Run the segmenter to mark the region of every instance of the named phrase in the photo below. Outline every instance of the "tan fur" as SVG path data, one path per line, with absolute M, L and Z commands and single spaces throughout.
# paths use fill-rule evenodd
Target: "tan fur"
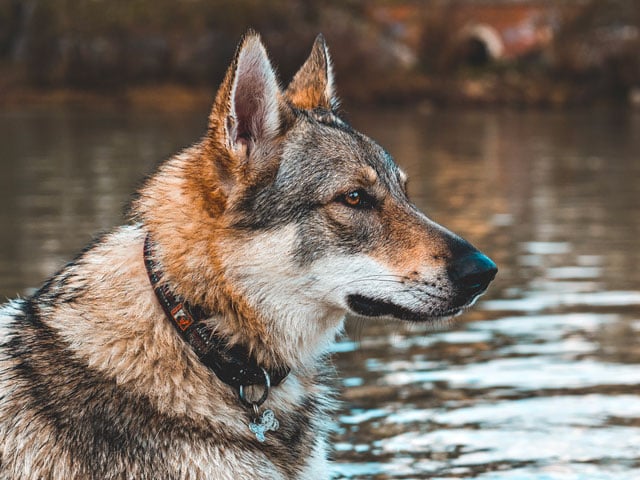
M 425 236 L 423 223 L 415 223 L 415 219 L 406 214 L 402 209 L 392 208 L 388 215 L 389 219 L 388 228 L 388 237 L 385 237 L 385 242 L 380 242 L 372 253 L 374 257 L 400 275 L 409 275 L 413 272 L 419 272 L 426 269 L 435 270 L 446 267 L 446 262 L 451 256 L 449 249 L 444 243 L 441 236 L 436 233 L 428 234 L 426 239 L 420 242 L 413 241 L 413 239 Z
M 311 110 L 319 107 L 330 111 L 336 107 L 334 98 L 333 73 L 331 62 L 323 39 L 320 35 L 315 42 L 311 54 L 305 63 L 294 77 L 287 90 L 287 96 L 295 106 L 302 109 Z

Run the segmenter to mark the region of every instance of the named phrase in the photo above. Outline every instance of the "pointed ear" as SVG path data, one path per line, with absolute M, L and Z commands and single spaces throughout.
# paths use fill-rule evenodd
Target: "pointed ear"
M 331 59 L 323 35 L 319 34 L 314 43 L 310 56 L 296 74 L 286 90 L 285 95 L 296 107 L 309 110 L 320 107 L 329 110 L 337 109 L 339 103 L 334 91 L 334 83 Z
M 243 38 L 236 52 L 234 60 L 227 71 L 224 81 L 218 91 L 209 120 L 210 133 L 218 143 L 236 153 L 248 155 L 255 144 L 273 139 L 279 130 L 279 104 L 281 92 L 274 72 L 265 49 L 257 33 L 250 31 Z

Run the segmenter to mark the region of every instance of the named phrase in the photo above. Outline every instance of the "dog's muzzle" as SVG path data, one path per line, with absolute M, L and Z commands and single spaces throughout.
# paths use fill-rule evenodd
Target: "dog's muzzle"
M 498 270 L 495 263 L 488 257 L 477 250 L 473 249 L 452 260 L 446 268 L 448 280 L 447 293 L 436 294 L 422 291 L 420 285 L 415 285 L 416 295 L 423 294 L 424 305 L 410 308 L 390 298 L 369 296 L 360 294 L 351 294 L 347 296 L 347 302 L 351 312 L 364 317 L 390 317 L 402 320 L 417 322 L 438 318 L 443 318 L 455 316 L 474 303 L 477 298 L 484 292 L 495 277 Z

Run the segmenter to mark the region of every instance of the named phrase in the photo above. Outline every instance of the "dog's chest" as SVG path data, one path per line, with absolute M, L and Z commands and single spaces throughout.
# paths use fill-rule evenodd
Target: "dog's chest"
M 264 443 L 250 429 L 254 413 L 239 405 L 234 395 L 211 395 L 206 405 L 194 405 L 194 410 L 186 413 L 173 409 L 159 410 L 147 393 L 141 393 L 142 385 L 135 387 L 123 385 L 79 360 L 62 341 L 50 341 L 57 335 L 42 324 L 36 312 L 16 315 L 11 344 L 5 345 L 7 355 L 22 360 L 6 366 L 13 383 L 11 393 L 0 400 L 0 411 L 17 412 L 12 418 L 0 418 L 3 425 L 13 425 L 12 434 L 5 438 L 3 448 L 12 454 L 10 458 L 20 459 L 26 444 L 30 445 L 31 455 L 43 456 L 32 463 L 40 468 L 31 478 L 128 478 L 155 479 L 162 472 L 161 478 L 192 479 L 231 479 L 252 478 L 295 479 L 318 478 L 311 465 L 324 464 L 331 403 L 322 379 L 316 378 L 303 388 L 296 402 L 284 401 L 290 388 L 282 385 L 265 406 L 272 409 L 279 424 L 277 430 L 264 428 Z M 0 473 L 22 471 L 23 466 L 3 458 Z M 49 444 L 51 437 L 56 439 L 54 448 Z M 206 411 L 199 416 L 193 411 Z

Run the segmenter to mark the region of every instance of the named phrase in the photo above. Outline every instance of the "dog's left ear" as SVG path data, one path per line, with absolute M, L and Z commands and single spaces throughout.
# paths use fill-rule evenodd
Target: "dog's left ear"
M 319 34 L 315 41 L 310 55 L 286 89 L 285 94 L 290 101 L 297 107 L 301 109 L 311 110 L 319 107 L 328 110 L 333 110 L 337 108 L 339 103 L 334 90 L 334 80 L 331 59 L 323 35 Z
M 241 41 L 233 61 L 218 92 L 209 120 L 209 134 L 219 145 L 226 149 L 235 157 L 247 157 L 256 144 L 272 140 L 277 134 L 280 126 L 279 107 L 281 92 L 277 79 L 259 35 L 250 30 Z

